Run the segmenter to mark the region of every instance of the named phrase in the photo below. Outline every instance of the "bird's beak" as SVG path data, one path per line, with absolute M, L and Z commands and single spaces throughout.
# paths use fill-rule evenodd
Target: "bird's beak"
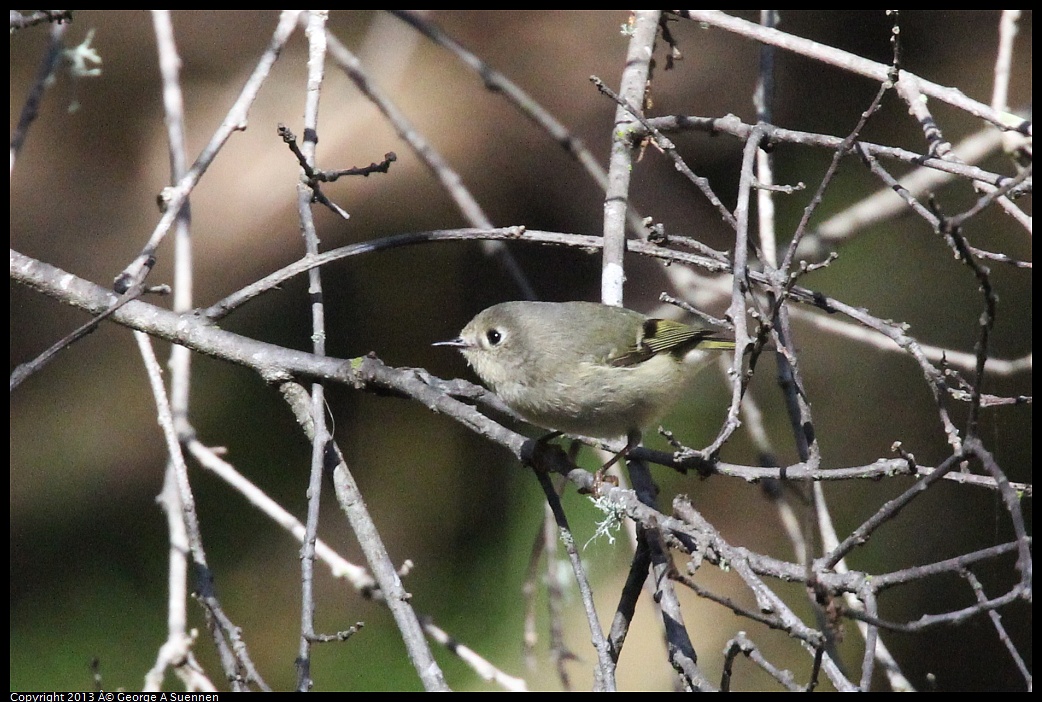
M 431 345 L 433 346 L 446 346 L 458 348 L 468 348 L 469 344 L 461 337 L 457 337 L 456 339 L 446 341 L 436 342 Z

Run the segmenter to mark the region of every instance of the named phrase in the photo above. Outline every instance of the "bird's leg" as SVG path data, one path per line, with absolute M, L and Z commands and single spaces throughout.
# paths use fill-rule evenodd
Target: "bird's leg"
M 559 431 L 552 431 L 538 438 L 537 441 L 538 443 L 545 444 L 554 439 L 559 437 L 563 435 L 563 432 Z
M 630 452 L 640 444 L 642 436 L 640 430 L 631 430 L 627 435 L 627 443 L 625 447 L 611 458 L 596 472 L 594 477 L 595 485 L 606 481 L 611 482 L 617 486 L 617 481 L 613 478 L 606 478 L 606 472 L 616 463 L 622 458 L 627 457 Z
M 536 453 L 542 450 L 546 450 L 549 446 L 550 441 L 562 435 L 561 431 L 554 431 L 535 439 L 527 439 L 522 446 L 521 453 L 521 461 L 527 465 L 534 465 L 536 461 Z

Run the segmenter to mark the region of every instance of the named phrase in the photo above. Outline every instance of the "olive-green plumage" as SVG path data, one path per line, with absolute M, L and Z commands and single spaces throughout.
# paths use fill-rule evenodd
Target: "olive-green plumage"
M 466 325 L 457 339 L 439 344 L 458 347 L 479 377 L 515 411 L 530 422 L 547 429 L 598 438 L 639 437 L 639 431 L 661 418 L 685 393 L 693 376 L 708 358 L 707 350 L 733 349 L 735 344 L 711 330 L 647 316 L 627 309 L 588 302 L 507 302 L 487 308 Z

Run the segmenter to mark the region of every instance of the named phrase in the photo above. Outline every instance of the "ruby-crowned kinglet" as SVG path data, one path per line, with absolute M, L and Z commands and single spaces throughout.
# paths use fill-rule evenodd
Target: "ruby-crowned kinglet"
M 484 310 L 466 325 L 457 339 L 433 344 L 458 348 L 482 381 L 501 397 L 505 404 L 532 423 L 553 431 L 604 439 L 627 436 L 629 450 L 639 443 L 641 430 L 665 415 L 684 394 L 694 373 L 708 360 L 707 350 L 733 349 L 736 345 L 713 330 L 650 317 L 623 308 L 582 301 L 562 302 L 504 302 Z

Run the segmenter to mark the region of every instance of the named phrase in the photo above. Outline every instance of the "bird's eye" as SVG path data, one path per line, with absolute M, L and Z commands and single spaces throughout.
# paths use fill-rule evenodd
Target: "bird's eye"
M 494 329 L 489 329 L 486 333 L 486 337 L 488 341 L 491 346 L 497 346 L 501 342 L 503 337 L 501 332 L 497 329 L 493 328 Z

